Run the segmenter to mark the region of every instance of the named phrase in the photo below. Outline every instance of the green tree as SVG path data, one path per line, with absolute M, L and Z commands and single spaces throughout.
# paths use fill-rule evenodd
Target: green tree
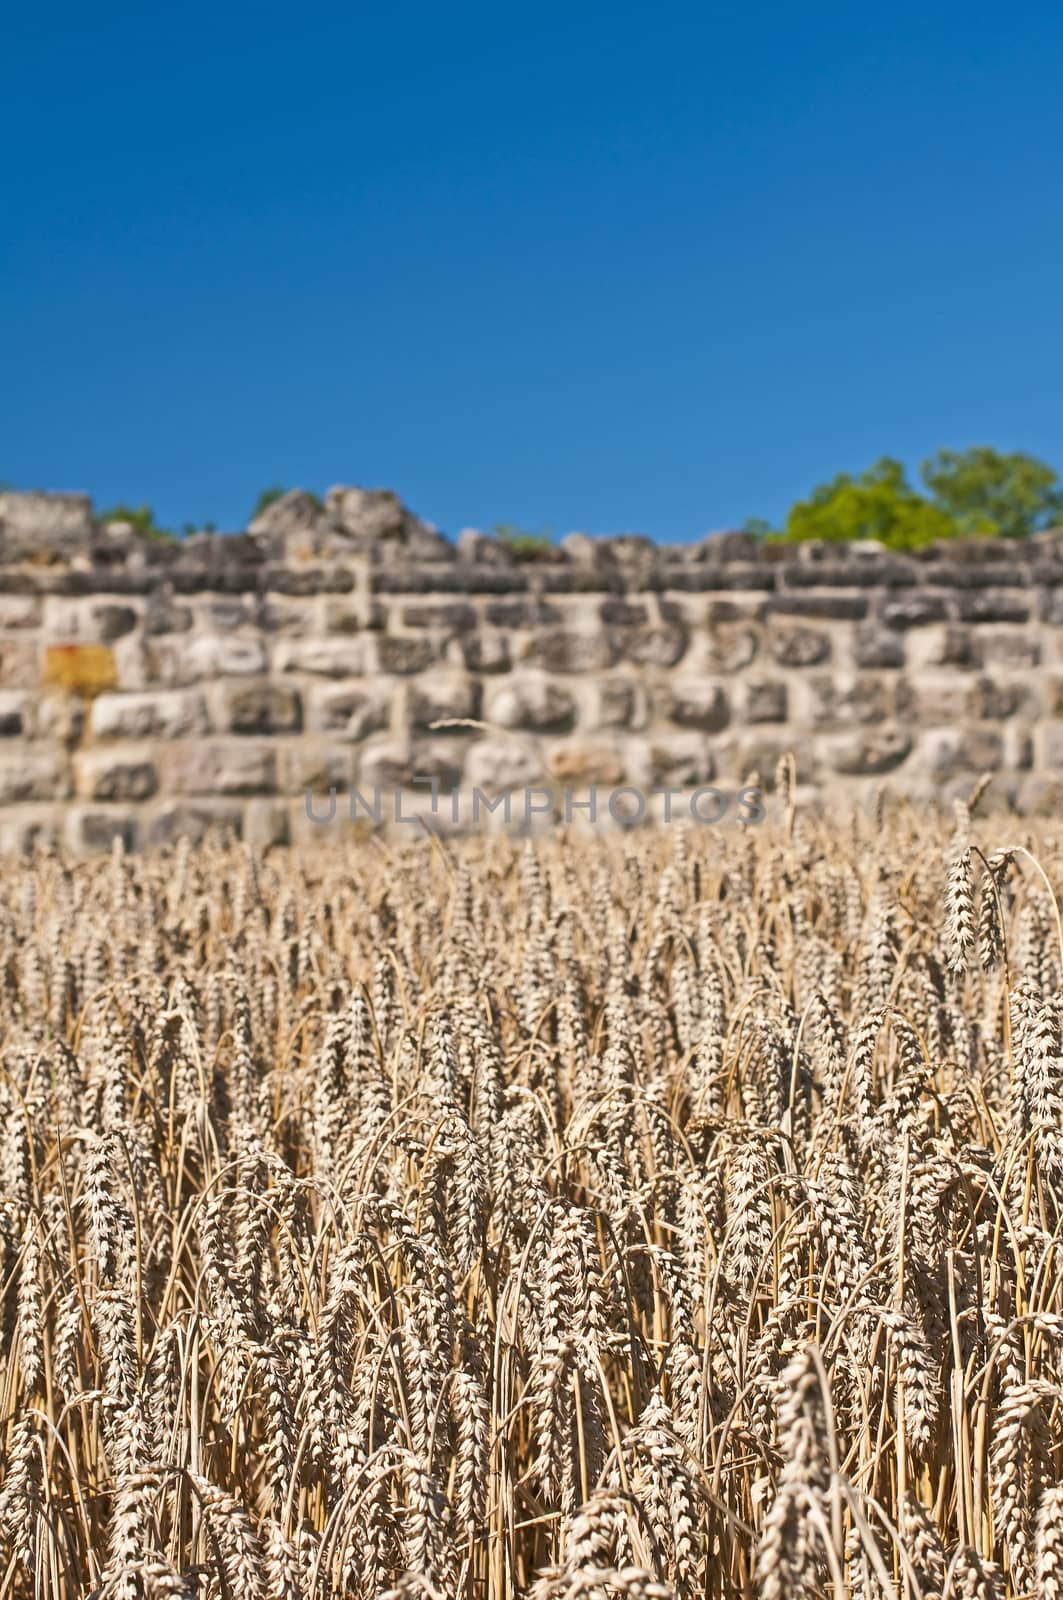
M 176 537 L 172 530 L 161 527 L 156 524 L 152 508 L 146 504 L 135 508 L 124 504 L 119 504 L 98 514 L 96 520 L 100 524 L 115 521 L 128 522 L 143 537 L 154 539 L 172 539 Z
M 816 487 L 808 499 L 796 502 L 788 511 L 783 536 L 787 540 L 817 540 L 838 541 L 874 539 L 894 549 L 912 549 L 957 534 L 960 530 L 953 517 L 919 493 L 908 483 L 902 463 L 885 456 L 857 478 L 845 473 L 837 474 L 830 482 Z
M 1063 520 L 1063 494 L 1056 471 L 1045 463 L 1025 453 L 1001 453 L 989 447 L 976 447 L 960 452 L 944 449 L 921 464 L 921 477 L 934 498 L 934 503 L 955 521 L 963 534 L 999 536 L 1011 538 L 1026 536 Z

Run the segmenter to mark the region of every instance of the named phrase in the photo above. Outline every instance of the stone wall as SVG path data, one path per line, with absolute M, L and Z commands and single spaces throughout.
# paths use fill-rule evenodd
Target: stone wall
M 416 776 L 465 793 L 542 785 L 575 795 L 627 786 L 691 791 L 710 782 L 732 795 L 752 774 L 769 788 L 779 755 L 792 749 L 807 794 L 826 803 L 882 782 L 927 804 L 969 790 L 977 774 L 993 772 L 992 796 L 1027 813 L 1063 804 L 1063 529 L 1025 543 L 953 541 L 904 558 L 871 546 L 764 546 L 745 534 L 718 535 L 692 545 L 662 546 L 632 535 L 603 541 L 572 534 L 551 552 L 524 560 L 500 542 L 467 531 L 452 544 L 388 493 L 337 488 L 321 504 L 301 493 L 286 495 L 244 533 L 149 541 L 124 524 L 99 525 L 85 496 L 0 494 L 0 849 L 58 837 L 73 849 L 105 848 L 117 834 L 132 848 L 227 824 L 258 844 L 307 834 L 306 791 L 401 794 L 407 816 L 431 804 Z

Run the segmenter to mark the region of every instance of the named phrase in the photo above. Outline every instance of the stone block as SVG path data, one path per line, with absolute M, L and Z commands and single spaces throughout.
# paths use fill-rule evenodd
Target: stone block
M 45 650 L 44 681 L 48 686 L 91 697 L 114 687 L 119 682 L 114 651 L 110 646 L 98 643 L 48 645 Z M 8 681 L 0 666 L 0 674 Z M 0 655 L 5 647 L 0 645 Z
M 69 797 L 71 790 L 69 762 L 64 752 L 23 744 L 16 747 L 0 749 L 0 806 L 30 801 L 60 801 Z
M 960 770 L 975 773 L 1000 769 L 1004 758 L 1003 737 L 996 728 L 974 725 L 924 730 L 918 735 L 917 747 L 919 763 L 927 771 L 937 776 Z
M 348 741 L 359 741 L 387 727 L 390 713 L 388 693 L 370 679 L 324 685 L 313 685 L 308 692 L 310 727 L 316 731 L 329 733 Z
M 272 846 L 282 846 L 289 843 L 291 836 L 289 810 L 285 803 L 254 797 L 248 801 L 244 808 L 242 835 L 244 842 L 253 850 L 264 850 Z
M 274 650 L 275 669 L 279 672 L 299 672 L 336 678 L 352 677 L 364 674 L 371 666 L 367 653 L 367 641 L 361 638 L 327 638 L 285 639 L 278 642 Z
M 912 735 L 902 728 L 885 726 L 874 729 L 826 736 L 819 742 L 820 753 L 828 767 L 842 775 L 863 776 L 878 776 L 892 771 L 908 757 L 912 748 Z
M 1033 668 L 1040 664 L 1042 652 L 1041 641 L 1033 630 L 999 629 L 995 627 L 977 631 L 977 647 L 979 664 L 990 666 L 1000 666 L 1016 668 Z
M 327 794 L 332 787 L 344 794 L 354 781 L 355 767 L 355 753 L 350 744 L 338 744 L 311 738 L 303 738 L 288 744 L 283 761 L 283 787 L 285 792 L 296 795 L 310 791 L 314 794 Z
M 174 795 L 189 796 L 272 794 L 278 789 L 277 748 L 273 743 L 248 740 L 216 739 L 181 743 L 171 747 L 164 754 L 169 789 Z
M 682 621 L 672 621 L 638 627 L 611 630 L 611 646 L 616 655 L 640 665 L 667 667 L 675 666 L 686 652 L 689 640 L 688 630 Z
M 1009 595 L 995 592 L 991 593 L 959 594 L 957 602 L 958 615 L 961 622 L 978 623 L 1025 623 L 1030 619 L 1031 601 L 1027 595 Z
M 507 728 L 516 728 L 542 733 L 565 733 L 575 725 L 577 711 L 576 700 L 569 690 L 543 676 L 527 674 L 515 674 L 490 695 L 485 716 L 486 721 Z
M 32 703 L 31 697 L 27 693 L 8 690 L 0 690 L 0 738 L 12 738 L 25 737 L 29 734 Z
M 110 852 L 115 841 L 119 840 L 126 851 L 134 851 L 143 841 L 143 830 L 138 814 L 121 805 L 108 807 L 74 806 L 64 813 L 64 834 L 66 846 L 76 854 L 96 854 Z
M 141 829 L 149 845 L 158 846 L 173 844 L 183 837 L 196 845 L 212 834 L 227 833 L 239 839 L 242 835 L 244 810 L 238 802 L 221 800 L 217 801 L 204 799 L 172 802 L 161 807 Z
M 769 723 L 786 722 L 788 715 L 788 687 L 785 682 L 766 680 L 747 680 L 744 687 L 742 715 L 747 723 Z
M 90 717 L 90 731 L 96 739 L 119 739 L 174 738 L 206 733 L 210 729 L 205 701 L 199 693 L 181 690 L 126 693 L 103 693 L 94 701 Z
M 524 741 L 514 737 L 497 736 L 478 740 L 470 746 L 466 755 L 464 776 L 466 789 L 481 788 L 489 793 L 535 785 L 541 781 L 544 774 L 542 760 L 537 750 Z
M 791 626 L 776 623 L 772 625 L 768 638 L 770 652 L 777 664 L 790 668 L 800 668 L 818 664 L 829 659 L 831 652 L 831 641 L 829 636 L 821 631 L 799 625 Z
M 581 739 L 553 745 L 548 751 L 546 757 L 546 768 L 556 781 L 576 789 L 598 786 L 616 786 L 623 783 L 625 774 L 624 760 L 618 748 L 613 745 L 586 743 Z
M 457 600 L 449 600 L 403 606 L 401 614 L 404 627 L 437 629 L 449 633 L 458 633 L 473 630 L 477 624 L 477 615 L 473 605 Z
M 78 751 L 73 758 L 76 790 L 79 795 L 91 800 L 124 802 L 141 801 L 151 798 L 159 789 L 158 773 L 153 757 L 153 747 L 124 747 L 118 748 L 101 747 Z
M 894 631 L 946 622 L 949 616 L 948 600 L 942 593 L 915 591 L 895 598 L 891 596 L 882 603 L 879 614 L 884 625 Z
M 357 766 L 357 782 L 364 792 L 378 784 L 382 790 L 416 788 L 419 782 L 435 779 L 443 789 L 453 788 L 460 782 L 462 767 L 461 749 L 451 741 L 412 742 L 403 736 L 376 736 L 361 746 Z
M 437 673 L 426 679 L 406 685 L 401 708 L 402 718 L 410 729 L 418 733 L 431 733 L 436 722 L 478 718 L 480 709 L 481 687 L 477 680 L 466 675 L 446 674 Z
M 708 739 L 700 733 L 663 734 L 646 737 L 633 743 L 627 755 L 630 781 L 646 792 L 654 788 L 686 789 L 710 782 L 715 774 L 715 763 Z
M 464 635 L 460 641 L 461 659 L 468 670 L 483 673 L 496 673 L 508 671 L 512 663 L 509 641 L 506 635 L 491 631 L 476 631 Z
M 376 638 L 377 663 L 379 671 L 386 674 L 411 675 L 425 671 L 440 657 L 440 645 L 437 639 L 427 636 L 410 636 L 382 634 Z
M 706 732 L 715 732 L 726 726 L 730 715 L 727 696 L 722 687 L 697 678 L 671 680 L 665 692 L 668 717 L 679 726 L 693 728 Z
M 833 724 L 860 725 L 884 721 L 890 714 L 893 702 L 889 680 L 861 673 L 849 673 L 836 676 L 815 674 L 803 680 L 808 719 L 817 727 L 828 727 Z
M 37 596 L 0 593 L 0 631 L 31 629 L 41 626 L 42 608 L 41 601 Z
M 302 725 L 302 702 L 297 690 L 287 685 L 268 682 L 223 685 L 219 696 L 221 708 L 221 724 L 231 732 L 243 736 L 297 733 Z
M 579 632 L 563 628 L 549 628 L 537 631 L 521 652 L 523 658 L 551 673 L 574 674 L 604 670 L 614 664 L 617 656 L 617 648 L 611 637 L 603 632 Z
M 36 735 L 69 746 L 77 744 L 82 736 L 86 718 L 86 703 L 77 695 L 61 692 L 46 692 L 36 698 L 33 718 Z
M 721 623 L 710 622 L 708 637 L 701 641 L 701 654 L 706 670 L 711 672 L 732 673 L 743 670 L 756 659 L 760 646 L 760 636 L 757 628 L 749 624 Z
M 181 634 L 188 632 L 192 626 L 193 617 L 191 608 L 178 603 L 168 594 L 158 594 L 151 597 L 144 612 L 144 632 L 150 638 L 160 635 Z
M 854 630 L 852 637 L 852 657 L 858 667 L 867 669 L 900 668 L 906 664 L 905 634 L 880 625 L 871 624 Z
M 647 696 L 644 685 L 637 679 L 625 677 L 612 677 L 599 680 L 594 684 L 594 708 L 591 720 L 596 728 L 640 728 L 645 725 L 648 713 Z

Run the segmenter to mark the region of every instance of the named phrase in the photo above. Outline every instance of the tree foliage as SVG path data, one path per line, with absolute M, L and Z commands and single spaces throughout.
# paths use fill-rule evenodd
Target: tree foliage
M 842 541 L 873 539 L 893 549 L 912 549 L 950 537 L 1024 537 L 1063 520 L 1063 495 L 1055 469 L 1025 453 L 1003 454 L 989 447 L 975 447 L 961 452 L 944 449 L 921 464 L 922 491 L 911 484 L 900 461 L 885 456 L 857 477 L 842 472 L 790 507 L 782 532 L 768 536 L 791 541 L 809 540 Z M 745 527 L 761 533 L 764 523 L 750 518 Z

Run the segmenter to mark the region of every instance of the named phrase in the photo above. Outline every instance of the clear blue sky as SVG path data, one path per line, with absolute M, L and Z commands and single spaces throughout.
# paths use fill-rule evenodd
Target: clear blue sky
M 759 514 L 774 519 L 818 480 L 890 452 L 913 464 L 939 445 L 1027 448 L 1063 469 L 1063 15 L 1059 4 L 700 4 L 353 4 L 57 3 L 9 7 L 1 27 L 0 161 L 0 480 L 153 503 L 160 520 L 242 526 L 257 491 L 268 484 L 391 486 L 446 531 L 498 522 L 685 538 Z

